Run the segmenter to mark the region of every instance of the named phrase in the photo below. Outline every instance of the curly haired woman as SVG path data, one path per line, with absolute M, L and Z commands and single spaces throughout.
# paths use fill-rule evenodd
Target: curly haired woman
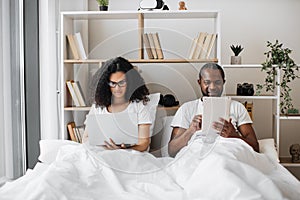
M 109 114 L 124 112 L 132 112 L 137 113 L 138 119 L 138 143 L 133 146 L 127 147 L 123 144 L 117 145 L 111 137 L 110 140 L 105 142 L 104 148 L 109 150 L 129 148 L 139 151 L 145 151 L 148 149 L 150 142 L 150 126 L 152 123 L 148 108 L 145 106 L 149 100 L 148 95 L 149 95 L 149 91 L 145 84 L 144 80 L 138 72 L 129 61 L 121 57 L 116 57 L 105 62 L 102 66 L 96 73 L 93 80 L 97 80 L 94 98 L 95 103 L 93 104 L 89 114 Z M 85 143 L 88 139 L 88 134 L 86 130 L 83 139 Z

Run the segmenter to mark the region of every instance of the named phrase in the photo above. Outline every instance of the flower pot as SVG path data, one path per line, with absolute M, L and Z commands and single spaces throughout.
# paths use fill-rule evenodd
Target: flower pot
M 108 6 L 99 6 L 99 10 L 102 11 L 108 11 Z
M 234 64 L 232 65 L 237 64 L 241 64 L 241 56 L 231 56 L 231 64 Z

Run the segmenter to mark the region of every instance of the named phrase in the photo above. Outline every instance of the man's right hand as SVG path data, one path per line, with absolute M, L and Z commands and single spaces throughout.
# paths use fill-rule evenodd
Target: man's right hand
M 199 130 L 201 130 L 202 124 L 202 115 L 195 115 L 191 123 L 189 129 L 191 130 L 189 131 L 195 132 Z

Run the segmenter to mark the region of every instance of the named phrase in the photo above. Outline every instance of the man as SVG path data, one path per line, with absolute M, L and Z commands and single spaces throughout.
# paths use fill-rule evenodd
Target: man
M 173 157 L 185 146 L 186 146 L 193 135 L 196 131 L 201 130 L 202 118 L 202 112 L 203 108 L 202 99 L 198 99 L 196 100 L 184 103 L 178 110 L 175 115 L 171 125 L 173 127 L 171 139 L 168 147 L 169 155 Z M 230 107 L 230 117 L 229 121 L 222 119 L 218 122 L 214 122 L 212 126 L 217 130 L 220 136 L 228 138 L 239 138 L 243 140 L 251 146 L 257 153 L 259 150 L 259 145 L 252 125 L 252 121 L 247 111 L 243 105 L 236 101 L 232 101 Z M 200 69 L 198 83 L 200 86 L 203 96 L 214 97 L 220 97 L 222 94 L 225 81 L 225 73 L 220 65 L 213 63 L 207 63 Z

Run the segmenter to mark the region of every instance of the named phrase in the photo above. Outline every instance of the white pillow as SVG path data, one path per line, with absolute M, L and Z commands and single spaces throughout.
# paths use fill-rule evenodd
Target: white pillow
M 147 102 L 146 107 L 148 107 L 150 112 L 151 122 L 152 120 L 152 125 L 150 127 L 150 138 L 153 134 L 153 132 L 155 124 L 155 120 L 157 108 L 160 97 L 160 93 L 152 93 L 154 94 L 150 94 L 149 97 L 150 101 Z
M 65 145 L 79 145 L 79 143 L 73 141 L 67 140 L 45 139 L 47 140 L 40 140 L 39 142 L 40 150 L 40 154 L 38 158 L 38 160 L 42 162 L 43 163 L 50 164 L 54 161 L 55 161 L 57 154 L 60 148 L 61 147 Z
M 269 139 L 264 139 L 258 140 L 259 144 L 259 149 L 260 153 L 262 153 L 269 157 L 270 159 L 275 161 L 280 162 L 279 158 L 278 157 L 278 153 L 276 149 L 275 142 L 273 138 L 267 138 Z
M 161 155 L 162 157 L 166 157 L 169 156 L 168 151 L 168 144 L 170 140 L 172 131 L 171 123 L 173 119 L 174 116 L 167 116 L 163 118 L 163 131 L 161 141 L 160 148 L 161 146 Z

